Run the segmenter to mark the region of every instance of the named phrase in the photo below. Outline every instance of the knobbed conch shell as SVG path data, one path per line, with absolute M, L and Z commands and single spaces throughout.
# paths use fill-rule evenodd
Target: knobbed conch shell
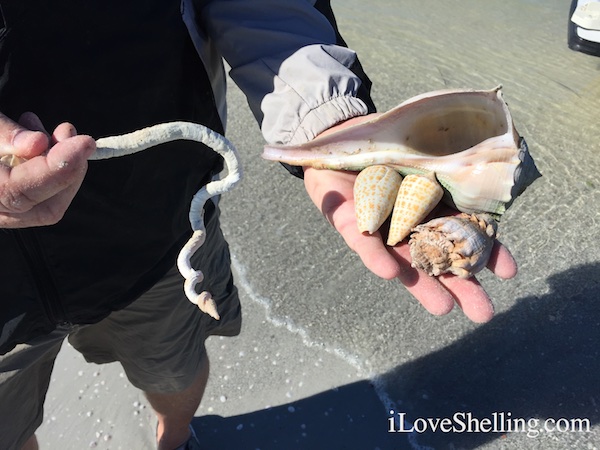
M 263 158 L 293 165 L 335 170 L 368 171 L 363 180 L 357 178 L 355 189 L 355 203 L 357 207 L 357 221 L 360 231 L 372 233 L 380 227 L 393 209 L 387 245 L 394 245 L 406 238 L 409 234 L 441 200 L 464 213 L 488 213 L 496 217 L 501 216 L 516 198 L 540 175 L 530 154 L 526 143 L 516 130 L 499 86 L 491 90 L 470 90 L 464 89 L 435 91 L 414 97 L 376 118 L 329 134 L 297 146 L 271 145 L 265 146 Z M 389 167 L 405 177 L 398 188 L 398 178 L 388 175 L 381 177 L 372 174 L 383 172 Z M 387 193 L 377 206 L 370 207 L 378 191 Z M 398 192 L 397 198 L 391 202 L 390 189 Z

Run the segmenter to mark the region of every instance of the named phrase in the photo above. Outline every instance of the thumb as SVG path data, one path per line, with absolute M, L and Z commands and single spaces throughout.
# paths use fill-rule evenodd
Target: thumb
M 41 154 L 48 150 L 49 141 L 47 136 L 43 131 L 31 130 L 15 122 L 0 112 L 0 156 L 8 155 L 12 154 L 24 158 L 28 159 Z

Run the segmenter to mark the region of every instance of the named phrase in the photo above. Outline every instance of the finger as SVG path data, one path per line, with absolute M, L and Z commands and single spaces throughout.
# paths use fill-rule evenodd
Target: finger
M 0 113 L 0 156 L 9 154 L 13 154 L 28 159 L 41 154 L 48 149 L 48 139 L 44 132 L 36 130 L 32 131 L 21 125 L 13 121 L 4 115 Z
M 399 264 L 400 270 L 397 278 L 405 287 L 412 296 L 416 298 L 427 311 L 434 315 L 444 315 L 448 313 L 453 309 L 454 303 L 454 299 L 451 294 L 447 291 L 437 278 L 429 276 L 424 272 L 411 267 L 410 262 L 410 254 L 408 245 L 404 244 L 400 244 L 399 246 L 388 248 L 390 252 Z
M 389 280 L 399 277 L 402 270 L 398 263 L 388 251 L 383 244 L 380 235 L 376 234 L 368 236 L 352 233 L 346 233 L 343 228 L 337 230 L 339 231 L 349 248 L 357 254 L 366 268 L 379 277 L 384 279 Z
M 463 279 L 453 275 L 446 274 L 438 277 L 440 282 L 452 295 L 457 303 L 468 318 L 474 322 L 479 323 L 484 323 L 490 321 L 494 314 L 493 303 L 484 289 L 474 277 Z
M 22 228 L 55 224 L 62 218 L 80 187 L 83 180 L 83 176 L 82 178 L 51 198 L 37 205 L 24 213 L 4 213 L 0 214 L 0 228 Z
M 370 236 L 350 231 L 346 232 L 343 225 L 338 230 L 345 240 L 348 246 L 357 253 L 366 267 L 377 276 L 386 279 L 396 278 L 402 283 L 412 296 L 416 298 L 428 312 L 434 315 L 444 315 L 450 312 L 454 305 L 454 298 L 437 279 L 411 267 L 408 246 L 404 245 L 392 248 L 384 245 L 380 235 L 376 233 Z M 347 226 L 356 229 L 356 224 L 352 223 Z
M 70 123 L 65 122 L 59 125 L 54 131 L 52 135 L 52 141 L 55 143 L 59 142 L 77 135 L 77 132 L 74 126 Z
M 19 119 L 19 124 L 28 129 L 34 131 L 39 131 L 49 135 L 44 126 L 41 120 L 35 113 L 31 112 L 24 112 Z
M 407 245 L 402 245 L 398 247 L 389 247 L 384 244 L 378 232 L 371 235 L 366 235 L 351 231 L 357 226 L 353 221 L 346 226 L 340 225 L 336 228 L 344 238 L 348 246 L 359 255 L 365 267 L 378 276 L 385 279 L 397 278 L 405 287 L 412 296 L 416 298 L 429 313 L 440 316 L 449 313 L 454 305 L 454 298 L 437 279 L 411 267 L 409 250 Z M 331 220 L 335 221 L 335 212 Z
M 71 185 L 80 183 L 87 169 L 87 159 L 95 149 L 95 141 L 88 136 L 76 136 L 54 145 L 46 156 L 35 157 L 13 168 L 8 174 L 2 173 L 7 178 L 0 186 L 0 212 L 11 213 L 23 213 L 53 197 Z
M 347 201 L 336 207 L 331 207 L 326 215 L 328 220 L 343 238 L 349 248 L 358 254 L 366 268 L 379 277 L 390 280 L 399 276 L 401 271 L 398 262 L 388 250 L 387 246 L 384 245 L 381 235 L 377 232 L 372 235 L 360 233 L 356 224 L 353 202 Z
M 343 172 L 325 171 L 306 168 L 305 173 L 305 183 L 307 187 L 307 192 L 329 221 L 342 236 L 349 247 L 358 254 L 365 266 L 376 275 L 385 279 L 397 278 L 428 312 L 437 315 L 447 314 L 453 307 L 454 299 L 438 280 L 412 268 L 410 264 L 409 248 L 406 244 L 391 248 L 385 245 L 379 232 L 370 235 L 360 233 L 357 227 L 352 196 L 353 183 L 357 175 Z M 336 190 L 331 190 L 334 185 Z
M 399 276 L 399 279 L 411 295 L 418 300 L 421 305 L 432 315 L 440 316 L 448 314 L 454 308 L 454 299 L 438 280 L 428 276 L 422 272 L 412 268 L 417 274 L 412 277 L 417 281 L 413 284 L 407 285 Z
M 357 228 L 353 198 L 353 187 L 356 174 L 339 171 L 319 170 L 306 167 L 304 180 L 307 192 L 315 204 L 334 228 L 338 231 L 350 249 L 357 253 L 366 267 L 377 276 L 386 279 L 392 279 L 398 276 L 399 270 L 398 263 L 383 244 L 380 234 L 376 233 L 372 235 L 362 234 Z
M 498 241 L 495 241 L 487 266 L 495 275 L 503 279 L 509 279 L 515 277 L 518 270 L 516 262 L 514 258 L 508 249 Z
M 385 246 L 378 231 L 372 235 L 359 233 L 355 220 L 353 219 L 354 211 L 353 204 L 346 203 L 330 213 L 328 219 L 344 239 L 349 248 L 358 254 L 366 268 L 379 277 L 390 280 L 398 277 L 402 271 L 399 263 L 389 251 L 387 246 Z M 344 209 L 351 209 L 350 213 Z M 347 220 L 350 216 L 353 220 Z

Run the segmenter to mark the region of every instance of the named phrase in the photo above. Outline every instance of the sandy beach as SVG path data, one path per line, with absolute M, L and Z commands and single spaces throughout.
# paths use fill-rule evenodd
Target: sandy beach
M 568 1 L 528 0 L 439 2 L 411 0 L 332 1 L 342 33 L 350 46 L 356 50 L 373 83 L 373 98 L 382 112 L 415 95 L 442 88 L 489 89 L 501 84 L 518 130 L 525 138 L 542 175 L 502 218 L 499 239 L 511 249 L 520 267 L 518 276 L 503 282 L 487 272 L 477 276 L 495 302 L 496 318 L 481 326 L 468 321 L 458 308 L 442 318 L 428 315 L 398 282 L 381 280 L 368 272 L 309 201 L 300 182 L 276 164 L 260 159 L 263 140 L 240 92 L 231 85 L 228 136 L 242 153 L 246 176 L 239 189 L 222 198 L 222 227 L 232 249 L 233 267 L 244 310 L 244 326 L 240 337 L 208 340 L 212 369 L 207 391 L 193 423 L 206 449 L 273 450 L 570 449 L 600 448 L 600 304 L 600 182 L 600 59 L 567 49 Z M 66 342 L 58 358 L 46 403 L 45 420 L 37 435 L 44 450 L 114 449 L 154 449 L 155 420 L 145 397 L 128 383 L 119 365 L 89 366 Z M 466 425 L 447 432 L 432 429 L 445 418 Z M 474 430 L 488 420 L 495 428 Z

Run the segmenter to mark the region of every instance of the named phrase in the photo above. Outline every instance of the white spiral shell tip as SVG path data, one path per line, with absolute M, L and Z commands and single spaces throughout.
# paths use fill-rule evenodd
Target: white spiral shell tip
M 201 311 L 211 316 L 216 320 L 220 320 L 220 316 L 218 312 L 216 303 L 209 292 L 205 291 L 198 295 L 196 304 Z

